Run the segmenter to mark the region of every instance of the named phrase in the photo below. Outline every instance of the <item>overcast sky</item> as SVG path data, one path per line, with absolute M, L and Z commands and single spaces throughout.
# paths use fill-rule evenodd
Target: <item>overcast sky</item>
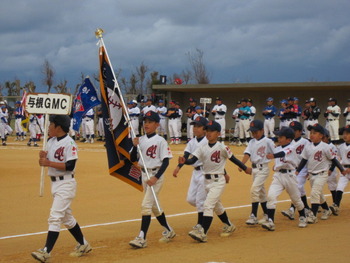
M 105 30 L 104 39 L 114 69 L 121 68 L 125 76 L 143 62 L 153 70 L 169 76 L 190 67 L 186 53 L 194 52 L 197 47 L 204 52 L 204 61 L 211 75 L 211 83 L 256 82 L 350 81 L 350 21 L 349 16 L 350 0 L 191 0 L 126 0 L 74 0 L 70 1 L 54 0 L 2 0 L 0 12 L 0 83 L 17 78 L 23 83 L 32 79 L 40 88 L 42 77 L 41 69 L 45 58 L 54 66 L 56 84 L 64 79 L 68 80 L 68 86 L 73 87 L 79 82 L 81 73 L 92 75 L 98 71 L 98 49 L 94 32 L 99 26 Z

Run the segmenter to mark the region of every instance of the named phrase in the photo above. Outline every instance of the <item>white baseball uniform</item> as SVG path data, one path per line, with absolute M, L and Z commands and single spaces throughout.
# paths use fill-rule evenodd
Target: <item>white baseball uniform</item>
M 267 201 L 266 191 L 264 186 L 265 182 L 269 175 L 269 169 L 268 164 L 270 160 L 266 158 L 266 155 L 274 152 L 275 145 L 273 141 L 267 137 L 263 136 L 262 138 L 258 140 L 254 138 L 250 140 L 248 145 L 243 154 L 249 154 L 252 165 L 252 170 L 253 182 L 250 190 L 252 203 L 258 202 L 262 203 Z
M 350 125 L 350 107 L 348 106 L 349 107 L 345 107 L 343 114 L 345 118 L 345 126 Z
M 275 158 L 275 162 L 273 180 L 271 184 L 269 189 L 268 196 L 267 209 L 276 209 L 277 199 L 284 189 L 286 190 L 290 197 L 293 204 L 294 204 L 298 211 L 304 210 L 304 205 L 300 197 L 300 192 L 298 188 L 297 177 L 296 179 L 295 170 L 298 164 L 298 159 L 295 147 L 291 144 L 284 146 L 279 146 L 275 149 L 275 153 L 278 153 L 282 151 L 285 153 L 285 156 L 281 158 Z
M 327 182 L 329 191 L 336 191 L 337 185 L 337 169 L 334 169 L 328 177 Z M 336 156 L 338 153 L 338 149 L 333 143 L 329 143 L 330 146 L 332 150 L 335 154 Z
M 136 136 L 139 135 L 139 121 L 140 109 L 136 106 L 133 107 L 128 109 L 128 112 L 130 117 L 131 125 L 134 131 Z
M 323 188 L 328 179 L 328 171 L 331 164 L 331 160 L 335 158 L 336 156 L 331 147 L 331 146 L 323 142 L 321 142 L 316 145 L 313 143 L 306 145 L 302 153 L 302 158 L 307 160 L 307 167 L 311 186 L 311 190 L 310 199 L 311 204 L 323 204 L 326 200 L 323 194 Z
M 95 134 L 94 125 L 94 111 L 95 110 L 91 109 L 90 110 L 86 112 L 86 113 L 83 117 L 83 122 L 86 124 L 82 127 L 85 128 L 85 133 L 87 140 L 88 141 L 93 142 L 94 134 Z
M 237 108 L 233 111 L 232 116 L 233 116 L 235 121 L 234 134 L 233 133 L 234 138 L 238 138 L 239 136 L 240 131 L 239 130 L 240 126 L 239 121 L 240 123 L 239 112 L 239 108 Z
M 350 168 L 350 144 L 344 143 L 340 145 L 338 149 L 338 155 L 339 155 L 341 160 L 340 162 L 343 166 L 345 169 Z M 336 190 L 339 191 L 344 192 L 345 188 L 348 184 L 350 179 L 350 174 L 348 173 L 349 174 L 339 176 L 339 179 Z
M 165 135 L 167 135 L 167 120 L 166 118 L 167 108 L 164 106 L 160 107 L 159 107 L 156 109 L 158 114 L 159 114 L 160 120 L 159 126 L 157 130 L 158 130 L 158 134 Z
M 254 120 L 255 118 L 256 113 L 256 109 L 255 106 L 251 105 L 253 106 L 250 106 L 251 114 L 249 118 L 249 120 L 250 122 Z
M 179 139 L 181 139 L 182 135 L 182 120 L 183 112 L 180 108 L 178 109 L 179 113 L 179 117 L 177 118 L 178 124 L 178 129 Z
M 74 178 L 74 170 L 72 171 L 59 170 L 55 168 L 49 167 L 48 170 L 48 174 L 51 178 L 52 183 L 51 186 L 51 190 L 53 198 L 53 202 L 48 220 L 49 226 L 49 231 L 59 232 L 60 230 L 61 224 L 65 225 L 68 229 L 73 228 L 76 224 L 76 219 L 72 216 L 71 204 L 76 194 L 76 182 Z M 55 137 L 49 139 L 47 143 L 47 148 L 48 150 L 47 157 L 51 162 L 65 163 L 69 161 L 78 159 L 77 146 L 72 138 L 68 136 L 59 139 Z
M 301 155 L 306 146 L 310 144 L 310 142 L 306 139 L 302 137 L 299 138 L 295 140 L 296 139 L 294 139 L 291 144 L 295 149 L 297 159 L 298 163 L 299 164 L 302 159 L 302 155 Z M 299 173 L 297 177 L 298 187 L 300 194 L 300 196 L 304 196 L 306 195 L 305 188 L 305 184 L 308 176 L 308 172 L 307 167 L 306 165 Z
M 178 144 L 180 136 L 178 127 L 179 123 L 178 119 L 179 115 L 179 110 L 175 108 L 169 108 L 167 114 L 171 113 L 169 112 L 173 112 L 172 114 L 168 115 L 167 115 L 168 119 L 169 136 L 171 137 L 171 143 L 175 143 L 175 140 Z
M 173 157 L 167 142 L 164 138 L 156 134 L 148 139 L 148 135 L 144 135 L 139 138 L 139 145 L 148 173 L 150 177 L 155 176 L 162 164 L 164 159 L 167 158 L 171 159 Z M 142 215 L 151 215 L 152 211 L 156 217 L 161 215 L 164 211 L 158 211 L 152 192 L 151 187 L 146 184 L 148 179 L 145 171 L 144 164 L 139 160 L 139 165 L 141 166 L 142 174 L 142 179 L 144 190 L 144 197 L 142 203 Z M 162 175 L 157 181 L 155 185 L 153 185 L 153 190 L 158 197 L 158 195 L 163 185 L 164 179 L 164 175 Z
M 331 141 L 338 140 L 339 140 L 339 136 L 338 132 L 339 128 L 339 115 L 341 114 L 341 110 L 339 106 L 337 105 L 333 105 L 335 106 L 329 106 L 328 105 L 327 110 L 331 112 L 331 113 L 328 114 L 327 118 L 328 124 L 328 128 L 330 135 L 330 137 Z M 333 115 L 334 114 L 336 115 Z
M 5 136 L 7 132 L 10 134 L 11 134 L 13 130 L 12 129 L 8 124 L 8 115 L 7 113 L 0 110 L 0 134 L 2 139 L 5 140 Z
M 219 123 L 221 126 L 221 132 L 220 137 L 224 139 L 225 139 L 226 135 L 226 131 L 225 133 L 226 128 L 226 124 L 225 115 L 227 111 L 227 109 L 226 105 L 222 104 L 218 105 L 215 105 L 212 110 L 213 112 L 215 109 L 216 113 L 213 113 L 215 118 L 215 121 Z
M 187 195 L 187 202 L 193 206 L 196 207 L 198 212 L 203 212 L 204 208 L 204 203 L 206 196 L 206 192 L 204 184 L 205 177 L 204 176 L 202 167 L 203 163 L 199 160 L 191 166 L 195 167 L 194 168 L 192 175 L 190 184 Z M 203 137 L 200 141 L 195 137 L 188 142 L 184 151 L 191 154 L 195 152 L 195 150 L 204 145 L 208 144 L 208 141 L 206 137 Z

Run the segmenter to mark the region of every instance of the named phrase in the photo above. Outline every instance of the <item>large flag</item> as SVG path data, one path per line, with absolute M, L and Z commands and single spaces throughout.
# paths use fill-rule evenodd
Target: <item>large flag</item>
M 141 191 L 143 190 L 142 184 L 141 171 L 136 162 L 132 163 L 130 159 L 130 151 L 132 148 L 132 141 L 129 135 L 129 128 L 125 116 L 125 106 L 122 101 L 120 91 L 117 82 L 114 77 L 113 70 L 111 66 L 104 46 L 100 46 L 100 84 L 103 116 L 105 132 L 106 146 L 110 175 L 114 176 L 119 179 L 131 185 Z
M 86 77 L 83 83 L 80 87 L 73 103 L 73 128 L 75 131 L 79 131 L 79 127 L 80 127 L 83 115 L 87 113 L 90 109 L 100 104 L 101 104 L 100 100 L 98 99 L 96 91 L 93 85 L 88 77 Z

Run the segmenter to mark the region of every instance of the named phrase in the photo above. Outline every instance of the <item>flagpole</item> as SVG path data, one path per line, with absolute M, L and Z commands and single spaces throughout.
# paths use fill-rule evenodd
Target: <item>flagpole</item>
M 95 35 L 99 40 L 100 47 L 104 47 L 106 55 L 108 59 L 110 65 L 114 80 L 114 86 L 113 93 L 116 88 L 117 88 L 120 95 L 120 97 L 122 104 L 123 110 L 123 114 L 130 129 L 132 134 L 132 138 L 136 138 L 136 134 L 133 127 L 132 128 L 130 117 L 127 110 L 125 105 L 126 105 L 117 81 L 113 68 L 111 61 L 109 58 L 108 53 L 103 40 L 103 35 L 104 31 L 99 28 L 95 31 Z M 150 176 L 149 174 L 139 145 L 137 145 L 137 149 L 146 174 L 146 175 L 149 181 Z M 150 186 L 159 213 L 161 213 L 161 210 L 158 199 L 155 193 L 153 186 Z

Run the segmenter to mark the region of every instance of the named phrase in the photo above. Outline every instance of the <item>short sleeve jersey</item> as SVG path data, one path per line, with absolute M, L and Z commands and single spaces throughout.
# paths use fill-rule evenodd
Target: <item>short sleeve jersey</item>
M 250 140 L 250 141 L 247 147 L 244 152 L 244 154 L 249 154 L 251 162 L 255 164 L 264 164 L 269 162 L 270 160 L 266 158 L 266 154 L 273 153 L 275 148 L 274 142 L 270 139 L 264 136 L 264 137 L 259 140 L 255 139 Z
M 78 159 L 77 148 L 77 146 L 75 142 L 72 138 L 67 135 L 67 136 L 57 141 L 57 137 L 53 137 L 48 140 L 47 145 L 48 152 L 47 157 L 50 161 L 60 163 L 66 163 L 67 161 L 74 160 Z M 72 171 L 68 171 L 60 170 L 55 168 L 49 167 L 48 170 L 48 175 L 51 176 L 62 176 L 72 174 Z
M 147 169 L 151 169 L 158 168 L 160 167 L 164 159 L 167 158 L 171 159 L 173 157 L 170 149 L 166 140 L 162 137 L 156 134 L 150 138 L 149 138 L 145 135 L 141 136 L 139 140 L 139 146 Z M 143 163 L 139 160 L 139 166 L 144 167 Z
M 297 166 L 299 164 L 296 151 L 295 145 L 291 144 L 288 145 L 284 147 L 280 146 L 279 146 L 275 149 L 275 153 L 277 153 L 283 151 L 285 154 L 285 156 L 280 158 L 276 158 L 275 160 L 275 164 L 274 169 L 276 170 L 285 169 L 289 169 L 294 170 Z
M 338 151 L 338 155 L 340 156 L 341 160 L 341 164 L 344 165 L 350 165 L 350 144 L 344 143 L 340 145 Z
M 189 153 L 192 154 L 196 151 L 195 150 L 204 145 L 208 144 L 208 141 L 206 137 L 204 137 L 199 143 L 196 137 L 194 138 L 193 138 L 188 142 L 184 151 Z M 198 160 L 191 166 L 195 167 L 202 166 L 203 164 L 201 160 Z
M 193 154 L 195 156 L 203 163 L 203 170 L 205 174 L 222 174 L 222 176 L 225 172 L 224 171 L 227 159 L 231 157 L 232 153 L 229 147 L 226 146 L 221 143 L 217 142 L 216 144 L 211 147 L 207 144 L 203 145 L 196 150 Z
M 332 149 L 330 145 L 323 142 L 321 142 L 315 146 L 315 144 L 311 143 L 305 147 L 304 151 L 302 153 L 302 158 L 307 160 L 307 165 L 309 174 L 310 173 L 319 173 L 328 170 L 330 166 L 331 160 L 335 158 L 336 154 Z
M 302 159 L 302 155 L 301 155 L 306 146 L 310 144 L 310 142 L 306 139 L 301 137 L 298 141 L 293 140 L 292 143 L 294 145 L 297 156 L 299 163 Z

